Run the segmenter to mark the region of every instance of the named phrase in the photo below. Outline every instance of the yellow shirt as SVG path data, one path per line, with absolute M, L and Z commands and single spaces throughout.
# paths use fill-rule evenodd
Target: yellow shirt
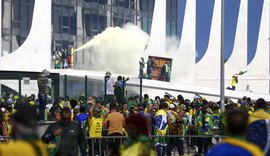
M 237 77 L 233 76 L 232 81 L 232 86 L 236 86 L 237 82 L 236 78 Z
M 93 117 L 90 119 L 89 118 L 89 123 L 90 127 L 89 134 L 90 137 L 102 137 L 102 126 L 103 128 L 102 124 L 103 126 L 104 117 L 97 118 Z
M 0 156 L 36 156 L 37 154 L 37 152 L 31 144 L 27 142 L 23 141 L 15 141 L 14 143 L 10 144 L 0 144 Z M 36 141 L 35 144 L 36 145 L 38 146 L 42 155 L 43 156 L 48 156 L 48 155 L 47 151 L 44 145 L 41 141 Z
M 248 121 L 249 124 L 253 122 L 258 120 L 262 120 L 265 119 L 270 120 L 270 114 L 266 112 L 262 109 L 259 109 L 254 112 L 255 113 L 250 114 L 249 119 L 249 123 Z
M 141 155 L 146 156 L 155 156 L 155 151 L 149 146 L 144 143 L 139 143 L 141 142 L 137 143 L 133 145 L 130 147 L 129 147 L 121 152 L 121 156 L 143 156 Z

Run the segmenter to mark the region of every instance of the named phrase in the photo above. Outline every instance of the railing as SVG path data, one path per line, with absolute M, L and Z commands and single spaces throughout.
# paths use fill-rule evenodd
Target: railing
M 194 154 L 198 152 L 198 147 L 199 149 L 201 145 L 206 143 L 209 148 L 208 149 L 213 145 L 222 141 L 222 139 L 226 137 L 224 136 L 220 136 L 216 135 L 210 136 L 188 135 L 184 136 L 171 135 L 167 136 L 164 136 L 164 138 L 171 142 L 176 144 L 172 144 L 173 148 L 172 147 L 171 155 L 174 156 L 179 155 L 176 145 L 177 145 L 175 141 L 176 139 L 180 139 L 183 144 L 178 144 L 178 146 L 180 145 L 183 150 L 183 154 L 193 155 Z M 94 156 L 105 156 L 109 155 L 111 148 L 110 150 L 112 143 L 116 148 L 118 143 L 120 145 L 125 145 L 128 139 L 128 137 L 122 136 L 102 136 L 104 137 L 96 138 L 87 138 L 88 143 L 89 147 L 89 155 Z M 154 149 L 157 156 L 162 156 L 166 154 L 167 152 L 165 146 L 161 146 L 160 150 L 157 150 L 157 148 L 155 148 L 154 141 L 157 137 L 158 138 L 162 136 L 150 136 L 149 138 L 151 142 L 152 148 Z
M 162 136 L 149 136 L 149 138 L 151 145 L 152 149 L 154 149 L 157 156 L 163 156 L 167 155 L 176 156 L 180 155 L 178 149 L 183 150 L 182 154 L 187 155 L 193 155 L 199 152 L 198 149 L 199 149 L 201 145 L 205 144 L 209 148 L 208 149 L 213 145 L 222 141 L 223 138 L 226 138 L 226 136 L 221 136 L 217 135 L 209 136 L 203 135 L 205 136 L 193 135 L 180 136 L 176 135 L 170 135 L 162 137 L 167 140 L 167 149 L 169 147 L 168 146 L 172 146 L 171 150 L 168 155 L 167 152 L 165 145 L 161 145 L 159 150 L 158 151 L 154 143 L 154 140 L 161 137 Z M 88 147 L 89 151 L 88 155 L 91 156 L 108 156 L 115 148 L 118 149 L 122 146 L 125 146 L 129 138 L 125 136 L 105 136 L 101 137 L 95 137 L 87 138 Z M 6 137 L 0 136 L 0 143 L 10 143 L 10 139 L 13 139 L 10 137 Z M 176 139 L 181 142 L 176 143 Z M 168 144 L 170 141 L 171 145 Z

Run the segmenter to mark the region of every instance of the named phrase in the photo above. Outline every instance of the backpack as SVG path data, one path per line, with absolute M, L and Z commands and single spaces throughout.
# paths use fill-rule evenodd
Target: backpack
M 177 122 L 172 123 L 169 128 L 169 134 L 172 135 L 182 135 L 183 134 L 183 130 L 182 123 L 180 122 L 175 121 Z

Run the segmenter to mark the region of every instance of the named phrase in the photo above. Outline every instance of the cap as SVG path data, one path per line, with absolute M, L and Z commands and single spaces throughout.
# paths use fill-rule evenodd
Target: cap
M 181 103 L 180 108 L 185 110 L 186 108 L 186 107 L 183 103 L 182 105 Z
M 95 107 L 93 110 L 93 112 L 100 112 L 102 110 L 98 107 Z
M 111 76 L 111 72 L 109 71 L 108 70 L 105 74 L 105 76 Z
M 75 109 L 78 109 L 78 111 L 80 107 L 81 106 L 77 105 L 76 104 Z
M 46 76 L 50 75 L 50 72 L 46 69 L 44 69 L 42 72 L 43 77 L 44 76 Z
M 169 107 L 169 108 L 174 109 L 175 107 L 175 105 L 174 104 L 170 104 Z
M 196 99 L 202 98 L 200 96 L 196 94 L 194 97 L 194 101 Z

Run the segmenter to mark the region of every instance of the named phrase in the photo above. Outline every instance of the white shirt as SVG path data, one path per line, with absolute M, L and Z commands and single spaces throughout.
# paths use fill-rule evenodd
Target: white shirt
M 114 79 L 110 77 L 107 82 L 106 87 L 106 94 L 109 95 L 114 95 L 114 87 L 113 87 L 115 84 L 114 80 L 112 80 Z

